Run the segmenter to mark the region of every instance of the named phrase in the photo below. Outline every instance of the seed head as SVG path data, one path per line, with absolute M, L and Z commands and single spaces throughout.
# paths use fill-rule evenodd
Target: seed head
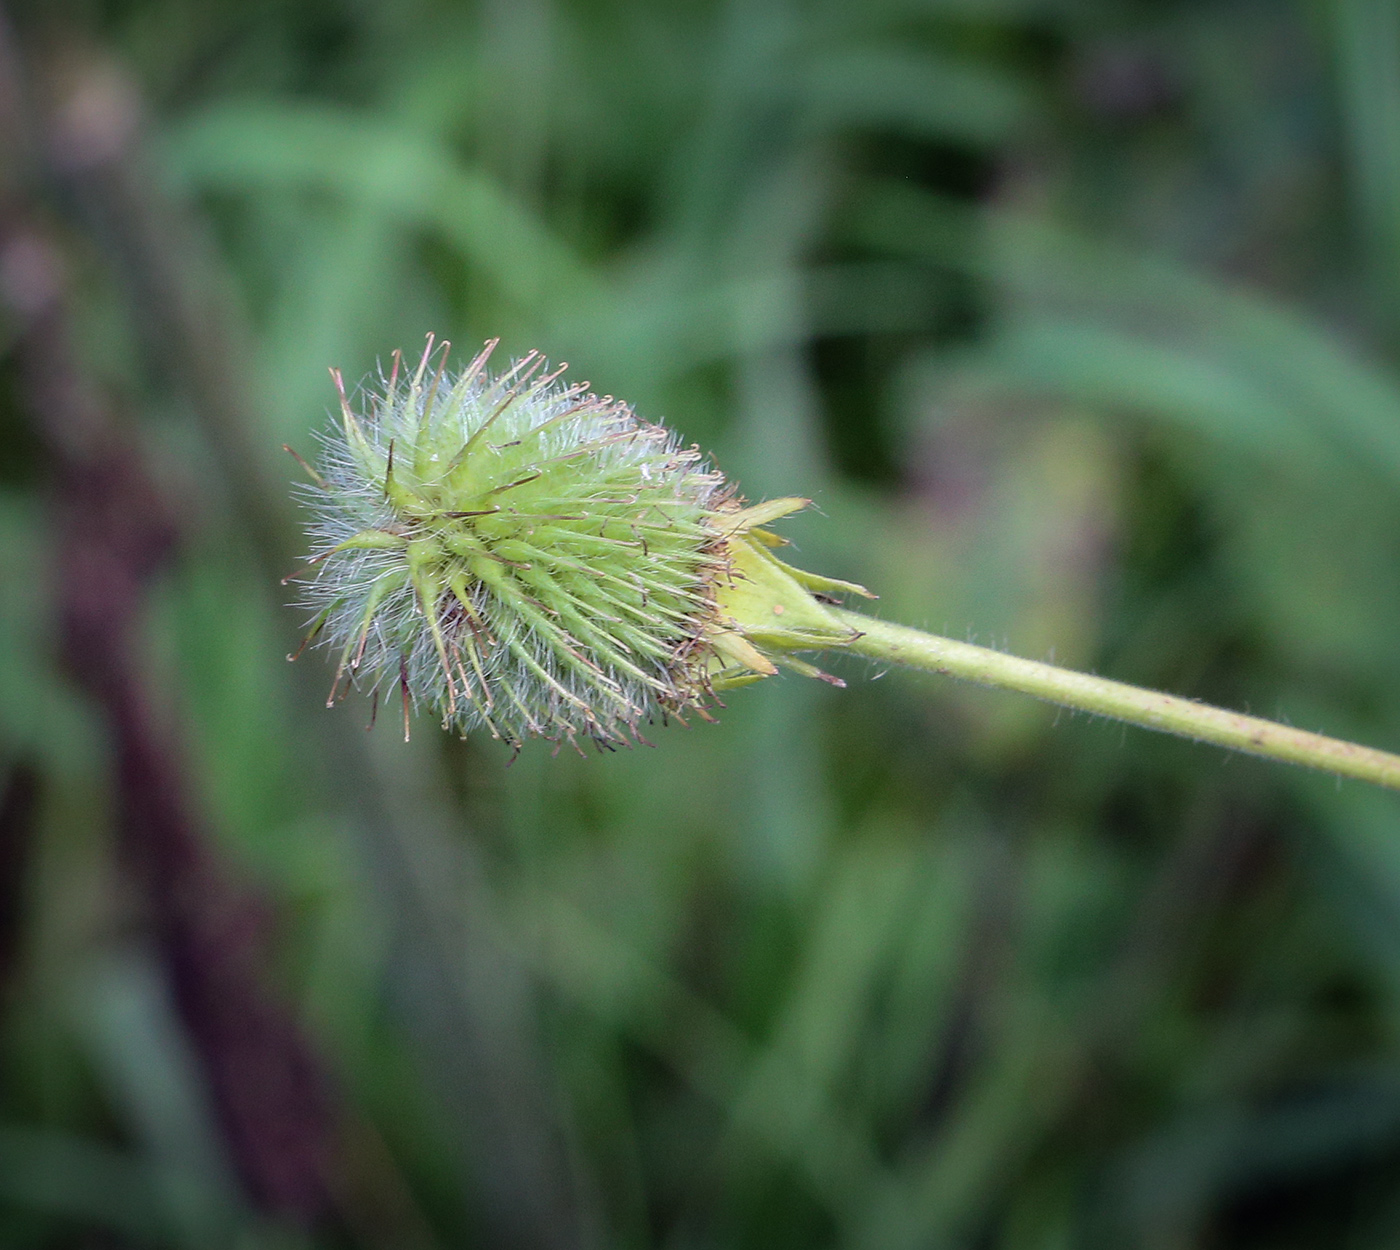
M 786 651 L 838 645 L 853 637 L 809 592 L 860 589 L 788 569 L 766 549 L 782 541 L 756 526 L 806 504 L 786 499 L 744 510 L 723 477 L 667 429 L 639 420 L 627 404 L 564 382 L 532 351 L 496 377 L 486 370 L 495 339 L 456 377 L 445 373 L 446 342 L 436 355 L 432 337 L 411 376 L 398 353 L 356 413 L 335 370 L 341 420 L 322 438 L 323 454 L 299 493 L 314 513 L 302 605 L 313 614 L 306 642 L 319 639 L 334 649 L 337 665 L 328 705 L 358 683 L 378 698 L 398 688 L 407 733 L 410 706 L 424 707 L 461 732 L 481 726 L 516 746 L 529 735 L 573 743 L 581 736 L 609 746 L 639 739 L 642 720 L 694 711 L 705 717 L 717 690 L 773 673 L 774 661 L 825 677 Z

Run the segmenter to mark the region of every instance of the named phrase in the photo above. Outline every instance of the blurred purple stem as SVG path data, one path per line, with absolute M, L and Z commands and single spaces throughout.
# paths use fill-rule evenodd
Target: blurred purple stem
M 254 1202 L 267 1213 L 311 1223 L 327 1206 L 326 1173 L 332 1121 L 324 1077 L 290 1014 L 260 982 L 262 910 L 256 900 L 229 882 L 194 807 L 180 754 L 153 710 L 137 657 L 146 586 L 174 549 L 175 525 L 134 444 L 85 376 L 70 338 L 61 254 L 49 241 L 29 192 L 43 175 L 31 163 L 37 149 L 14 45 L 0 19 L 0 127 L 9 149 L 0 204 L 0 296 L 23 326 L 15 348 L 25 398 L 51 458 L 58 536 L 55 584 L 63 662 L 103 712 L 115 754 L 120 838 L 124 858 L 144 890 L 155 935 L 170 976 L 174 1001 L 203 1066 L 233 1159 Z

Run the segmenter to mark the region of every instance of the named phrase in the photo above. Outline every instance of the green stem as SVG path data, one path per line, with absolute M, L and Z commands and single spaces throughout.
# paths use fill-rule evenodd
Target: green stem
M 1028 694 L 1045 701 L 1236 750 L 1400 789 L 1400 756 L 1169 695 L 1025 659 L 834 608 L 832 612 L 861 635 L 842 648 L 874 659 L 890 661 L 991 687 Z

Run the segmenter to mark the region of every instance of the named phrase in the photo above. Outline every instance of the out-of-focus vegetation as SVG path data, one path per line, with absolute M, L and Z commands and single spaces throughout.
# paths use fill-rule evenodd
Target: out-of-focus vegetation
M 497 333 L 514 354 L 536 347 L 710 450 L 750 496 L 809 493 L 822 510 L 789 526 L 806 564 L 871 585 L 889 617 L 1387 747 L 1400 748 L 1400 17 L 1393 0 L 869 0 L 481 0 L 26 0 L 9 10 L 34 95 L 62 119 L 136 91 L 145 117 L 133 185 L 171 213 L 157 229 L 104 181 L 32 190 L 65 253 L 82 367 L 130 427 L 177 515 L 183 543 L 147 601 L 141 645 L 146 678 L 231 888 L 261 894 L 266 1001 L 297 1018 L 321 1073 L 329 1119 L 310 1199 L 287 1203 L 247 1182 L 250 1148 L 275 1172 L 286 1124 L 269 1116 L 262 1143 L 230 1138 L 171 985 L 189 971 L 153 933 L 153 905 L 118 852 L 110 733 L 56 660 L 53 482 L 16 363 L 24 317 L 5 313 L 0 363 L 0 1244 L 30 1247 L 496 1246 L 977 1248 L 1384 1247 L 1400 1244 L 1400 808 L 1393 797 L 928 679 L 844 662 L 847 691 L 784 678 L 733 694 L 719 724 L 657 731 L 655 748 L 587 758 L 450 738 L 422 722 L 409 745 L 355 702 L 324 712 L 322 659 L 283 660 L 298 622 L 269 564 L 298 539 L 249 481 L 293 478 L 279 444 L 311 452 L 331 398 L 326 365 L 356 376 L 433 330 L 467 349 Z M 224 319 L 160 316 L 162 286 L 189 281 Z

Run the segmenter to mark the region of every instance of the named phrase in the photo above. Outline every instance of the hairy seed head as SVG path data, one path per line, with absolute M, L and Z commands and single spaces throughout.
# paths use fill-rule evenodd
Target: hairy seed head
M 827 615 L 811 592 L 860 589 L 791 570 L 767 550 L 781 541 L 756 526 L 806 503 L 787 499 L 743 510 L 723 478 L 665 428 L 641 421 L 626 404 L 566 383 L 532 352 L 495 377 L 486 369 L 494 339 L 459 376 L 445 373 L 446 343 L 434 366 L 433 338 L 410 375 L 395 352 L 391 371 L 355 412 L 335 371 L 341 414 L 301 495 L 315 515 L 302 604 L 313 615 L 307 639 L 326 642 L 338 659 L 329 703 L 357 684 L 379 696 L 398 690 L 406 728 L 410 705 L 424 707 L 461 732 L 480 726 L 516 745 L 529 736 L 612 745 L 639 738 L 639 724 L 657 713 L 705 712 L 716 690 L 775 672 L 773 660 L 821 676 L 787 651 L 839 644 L 853 635 Z

